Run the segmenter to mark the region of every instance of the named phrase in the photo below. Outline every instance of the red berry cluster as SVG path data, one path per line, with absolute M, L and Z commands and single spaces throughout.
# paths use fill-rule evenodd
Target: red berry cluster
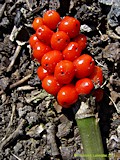
M 98 96 L 99 94 L 103 96 L 103 92 L 100 90 L 95 90 L 94 87 L 96 85 L 101 85 L 103 81 L 103 77 L 101 68 L 95 65 L 95 61 L 90 55 L 86 54 L 82 54 L 82 52 L 86 46 L 87 40 L 86 36 L 80 33 L 80 22 L 75 18 L 69 16 L 65 16 L 65 17 L 61 19 L 60 14 L 53 10 L 49 10 L 45 12 L 42 18 L 40 17 L 35 18 L 32 24 L 33 28 L 36 32 L 30 37 L 29 42 L 33 51 L 33 56 L 40 64 L 37 70 L 38 77 L 42 82 L 42 87 L 49 93 L 57 97 L 57 100 L 60 105 L 64 107 L 69 107 L 77 101 L 79 95 L 86 95 L 91 93 L 95 96 L 98 101 L 100 101 L 102 97 Z

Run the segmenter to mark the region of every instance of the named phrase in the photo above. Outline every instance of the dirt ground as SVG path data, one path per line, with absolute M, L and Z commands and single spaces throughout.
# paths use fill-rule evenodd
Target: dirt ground
M 120 0 L 61 0 L 15 0 L 0 0 L 0 97 L 0 160 L 84 160 L 84 158 L 76 157 L 74 156 L 83 152 L 83 148 L 80 135 L 76 124 L 73 109 L 62 109 L 53 97 L 45 92 L 41 87 L 41 81 L 37 78 L 36 70 L 39 64 L 32 60 L 30 47 L 28 42 L 30 35 L 34 33 L 31 24 L 34 18 L 38 16 L 42 16 L 45 11 L 49 9 L 54 9 L 58 11 L 62 17 L 66 15 L 74 16 L 81 21 L 81 32 L 87 36 L 87 47 L 84 51 L 84 53 L 88 53 L 92 55 L 95 60 L 96 64 L 102 68 L 104 77 L 103 90 L 104 88 L 104 96 L 102 101 L 96 104 L 98 111 L 98 115 L 100 119 L 100 127 L 105 153 L 109 156 L 105 159 L 116 160 L 120 160 L 120 115 L 119 117 L 120 109 L 120 42 Z

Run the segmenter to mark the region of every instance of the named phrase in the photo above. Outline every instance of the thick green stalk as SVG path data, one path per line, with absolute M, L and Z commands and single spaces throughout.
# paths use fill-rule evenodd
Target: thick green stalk
M 78 156 L 85 157 L 86 160 L 105 160 L 105 157 L 103 149 L 102 140 L 101 136 L 98 122 L 96 118 L 95 119 L 94 111 L 92 107 L 90 107 L 88 103 L 82 102 L 80 108 L 76 114 L 76 119 L 77 125 L 79 129 L 82 143 L 83 144 L 84 154 Z

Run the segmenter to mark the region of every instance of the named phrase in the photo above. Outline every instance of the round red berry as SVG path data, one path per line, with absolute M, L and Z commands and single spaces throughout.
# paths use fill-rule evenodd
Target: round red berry
M 56 50 L 51 50 L 53 51 L 48 52 L 45 54 L 44 55 L 42 58 L 41 63 L 42 67 L 48 71 L 49 73 L 53 73 L 55 68 L 56 64 L 61 61 L 63 57 L 62 58 L 62 53 L 61 52 Z
M 86 54 L 84 54 L 82 55 L 73 61 L 73 62 L 75 69 L 75 76 L 80 79 L 83 78 L 87 77 L 93 72 L 95 65 L 95 63 L 93 59 L 90 55 Z
M 57 64 L 55 68 L 54 75 L 59 82 L 63 84 L 67 84 L 71 82 L 72 81 L 75 74 L 75 71 L 74 66 L 72 62 L 67 60 L 63 60 L 58 63 Z
M 102 70 L 99 66 L 95 66 L 93 71 L 89 77 L 93 82 L 95 85 L 102 85 L 103 81 L 103 75 Z
M 32 48 L 33 48 L 37 41 L 38 43 L 39 41 L 36 35 L 37 34 L 32 34 L 34 35 L 31 35 L 29 39 L 29 43 L 31 47 Z
M 36 31 L 42 24 L 43 26 L 43 18 L 39 17 L 36 17 L 33 21 L 32 25 L 34 30 Z
M 45 89 L 47 93 L 48 92 L 50 94 L 54 95 L 55 96 L 57 94 L 61 87 L 61 84 L 58 83 L 56 79 L 53 75 L 49 75 L 47 76 L 43 79 L 42 84 L 43 89 Z
M 78 99 L 78 95 L 76 91 L 75 86 L 72 84 L 68 84 L 62 87 L 61 88 L 58 93 L 57 96 L 57 100 L 59 104 L 63 107 L 67 108 L 71 107 L 71 105 L 75 103 Z
M 49 52 L 50 50 L 51 52 L 51 48 L 50 47 L 46 45 L 41 42 L 38 42 L 34 45 L 33 50 L 33 58 L 35 58 L 39 63 L 41 60 L 41 59 L 45 53 Z
M 77 81 L 75 86 L 76 90 L 79 95 L 85 95 L 90 94 L 90 93 L 94 87 L 94 86 L 92 82 L 89 78 L 84 78 L 82 79 L 81 79 Z
M 79 45 L 79 46 L 82 50 L 86 48 L 87 42 L 87 38 L 84 34 L 80 34 L 74 38 L 73 41 L 77 42 Z
M 40 80 L 42 80 L 48 75 L 50 74 L 46 71 L 48 70 L 46 70 L 41 66 L 39 66 L 37 70 L 37 74 Z
M 60 51 L 64 50 L 64 49 L 68 44 L 70 42 L 70 38 L 69 37 L 65 32 L 61 31 L 58 31 L 54 33 L 51 38 L 51 46 L 52 48 Z
M 57 26 L 61 19 L 59 13 L 54 10 L 49 10 L 46 12 L 45 13 L 43 16 L 43 18 L 44 24 L 48 26 L 51 30 L 55 30 L 57 27 Z
M 41 25 L 36 31 L 36 34 L 39 40 L 48 45 L 50 45 L 51 38 L 54 32 L 51 30 L 45 25 Z
M 62 54 L 63 52 L 63 58 L 66 60 L 73 61 L 80 56 L 81 52 L 81 48 L 79 46 L 77 42 L 70 42 L 67 46 L 63 51 Z
M 58 27 L 59 30 L 62 31 L 66 32 L 69 36 L 70 38 L 74 38 L 75 37 L 79 34 L 80 28 L 80 22 L 75 18 L 67 16 L 68 17 L 63 18 L 60 23 Z

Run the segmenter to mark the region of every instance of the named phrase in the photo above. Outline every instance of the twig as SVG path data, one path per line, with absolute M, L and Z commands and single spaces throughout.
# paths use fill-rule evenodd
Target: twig
M 96 63 L 102 67 L 107 68 L 107 67 L 102 64 L 97 60 L 95 60 Z
M 105 82 L 99 87 L 102 88 L 107 84 L 107 80 L 103 81 Z
M 33 74 L 30 74 L 26 76 L 17 82 L 13 84 L 11 84 L 9 88 L 12 89 L 21 84 L 28 80 L 31 76 Z
M 12 153 L 10 153 L 18 160 L 23 160 L 14 154 Z
M 51 149 L 51 153 L 54 157 L 55 156 L 59 155 L 59 151 L 56 143 L 55 130 L 55 125 L 51 123 L 50 123 L 47 130 L 47 143 L 49 147 L 50 145 Z
M 2 17 L 3 16 L 4 10 L 6 6 L 6 3 L 4 3 L 0 10 L 0 21 Z
M 16 108 L 14 104 L 13 104 L 12 108 L 12 112 L 8 126 L 9 128 L 12 124 L 15 111 L 15 107 Z
M 17 128 L 8 138 L 3 141 L 0 147 L 0 149 L 4 149 L 5 148 L 11 143 L 17 139 L 19 139 L 17 138 L 21 135 L 23 135 L 23 128 L 24 128 L 26 124 L 26 120 L 24 119 L 23 119 Z
M 22 46 L 18 45 L 14 54 L 12 60 L 9 65 L 7 69 L 7 72 L 10 72 L 12 69 L 16 59 L 18 56 L 20 52 L 21 48 L 21 47 Z
M 12 41 L 13 42 L 17 36 L 18 32 L 22 29 L 22 27 L 21 25 L 18 29 L 14 24 L 14 26 L 11 33 L 9 37 L 10 41 Z
M 12 112 L 11 116 L 7 129 L 6 134 L 2 140 L 3 142 L 4 138 L 5 140 L 10 130 L 10 126 L 12 125 L 13 118 L 15 111 L 15 105 L 13 105 L 12 108 Z
M 10 89 L 12 89 L 18 86 L 26 81 L 31 77 L 32 73 L 28 75 L 23 78 L 17 82 L 15 82 L 15 83 L 10 85 L 9 88 Z M 0 93 L 1 96 L 4 92 L 4 90 L 1 90 Z
M 110 96 L 108 96 L 109 98 L 112 102 L 117 112 L 120 113 L 120 111 L 117 106 L 113 100 Z
M 11 13 L 16 7 L 16 5 L 23 2 L 23 0 L 17 0 L 15 4 L 14 2 L 14 5 L 10 8 L 9 13 L 10 15 Z
M 26 0 L 26 4 L 27 4 L 30 11 L 32 11 L 31 5 L 30 4 L 28 0 Z
M 32 103 L 30 102 L 37 100 L 35 101 L 39 101 L 47 97 L 48 95 L 48 93 L 46 92 L 39 92 L 35 95 L 30 96 L 32 97 L 26 98 L 25 96 L 25 99 L 27 103 Z
M 36 88 L 34 87 L 32 87 L 28 85 L 24 86 L 22 86 L 17 88 L 17 91 L 21 91 L 24 90 L 22 91 L 27 90 L 32 90 Z

